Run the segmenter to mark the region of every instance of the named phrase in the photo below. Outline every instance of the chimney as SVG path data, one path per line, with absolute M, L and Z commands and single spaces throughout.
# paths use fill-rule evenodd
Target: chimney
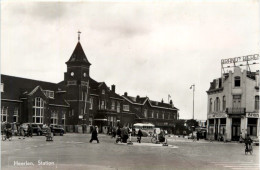
M 140 97 L 141 96 L 137 95 L 136 100 L 137 101 L 139 101 Z
M 113 85 L 111 86 L 112 92 L 116 93 L 115 92 L 115 85 Z
M 162 103 L 164 103 L 163 98 L 161 102 Z
M 124 95 L 125 96 L 127 97 L 127 92 L 125 92 Z
M 170 102 L 171 106 L 173 103 L 171 99 Z

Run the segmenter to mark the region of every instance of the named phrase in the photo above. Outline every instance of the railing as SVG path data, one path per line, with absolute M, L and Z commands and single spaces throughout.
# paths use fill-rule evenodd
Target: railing
M 237 108 L 227 108 L 226 111 L 227 114 L 245 114 L 246 112 L 246 108 L 239 107 Z

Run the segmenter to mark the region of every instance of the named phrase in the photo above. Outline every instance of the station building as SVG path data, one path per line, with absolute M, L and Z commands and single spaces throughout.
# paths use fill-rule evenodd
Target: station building
M 90 77 L 90 68 L 91 64 L 88 60 L 81 45 L 79 40 L 69 60 L 66 62 L 67 70 L 64 74 L 64 80 L 58 83 L 54 83 L 35 80 L 7 75 L 1 75 L 1 122 L 8 122 L 20 124 L 23 123 L 35 123 L 40 125 L 45 124 L 54 124 L 63 125 L 69 131 L 75 131 L 75 126 L 86 125 L 98 125 L 100 132 L 105 132 L 107 127 L 122 126 L 130 126 L 143 120 L 140 115 L 141 112 L 148 113 L 148 109 L 144 108 L 155 108 L 160 113 L 166 111 L 170 114 L 168 123 L 162 123 L 162 126 L 167 127 L 167 126 L 172 127 L 175 118 L 177 108 L 171 106 L 173 104 L 159 104 L 156 106 L 153 101 L 149 101 L 147 96 L 140 105 L 127 98 L 116 93 L 116 86 L 112 84 L 111 88 L 107 86 L 105 82 L 99 82 Z M 154 123 L 159 126 L 161 123 L 161 116 L 156 116 L 152 118 Z M 140 111 L 131 110 L 128 108 L 133 108 L 136 106 L 143 106 Z M 143 118 L 148 118 L 147 116 Z
M 233 71 L 229 70 L 227 73 L 223 73 L 221 77 L 213 80 L 210 84 L 210 88 L 207 92 L 208 97 L 207 118 L 207 122 L 208 138 L 216 140 L 223 136 L 225 140 L 230 141 L 238 141 L 241 134 L 243 138 L 247 134 L 258 137 L 260 132 L 259 109 L 259 70 L 254 72 L 247 70 L 243 69 L 238 66 L 234 66 Z

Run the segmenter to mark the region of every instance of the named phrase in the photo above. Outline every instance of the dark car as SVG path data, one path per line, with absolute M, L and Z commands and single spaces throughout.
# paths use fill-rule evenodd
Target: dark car
M 39 136 L 43 134 L 43 133 L 40 126 L 37 124 L 33 123 L 24 123 L 21 125 L 24 131 L 24 132 L 26 136 L 28 132 L 28 128 L 29 124 L 31 124 L 32 129 L 32 133 L 35 134 L 37 134 Z
M 53 135 L 58 134 L 61 136 L 63 136 L 64 132 L 65 134 L 64 128 L 60 125 L 50 125 L 51 131 L 53 134 Z

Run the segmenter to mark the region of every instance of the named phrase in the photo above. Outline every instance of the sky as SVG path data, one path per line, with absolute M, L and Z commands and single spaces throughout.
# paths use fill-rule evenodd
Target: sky
M 78 2 L 66 1 L 49 2 L 5 1 L 1 1 L 1 73 L 3 74 L 51 82 L 57 83 L 63 80 L 66 69 L 65 61 L 68 61 L 78 41 L 78 30 L 82 31 L 80 42 L 91 65 L 90 70 L 90 76 L 98 82 L 106 82 L 107 86 L 116 85 L 116 92 L 122 96 L 127 91 L 129 96 L 148 96 L 151 100 L 168 102 L 168 95 L 170 95 L 174 105 L 179 109 L 180 119 L 191 119 L 193 107 L 193 93 L 189 86 L 195 83 L 194 112 L 195 119 L 205 120 L 207 116 L 207 91 L 212 80 L 221 76 L 221 59 L 237 57 L 254 54 L 259 54 L 260 36 L 259 17 L 259 1 L 254 0 L 222 1 L 207 0 L 201 1 L 185 1 L 173 0 L 171 1 L 126 1 L 122 2 L 116 1 L 82 1 Z

